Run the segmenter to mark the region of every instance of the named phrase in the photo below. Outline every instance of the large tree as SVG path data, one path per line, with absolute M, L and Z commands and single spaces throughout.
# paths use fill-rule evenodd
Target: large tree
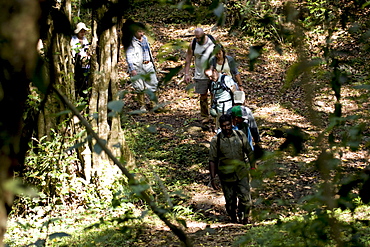
M 13 199 L 13 188 L 12 183 L 13 175 L 13 171 L 23 164 L 25 156 L 25 151 L 21 147 L 23 121 L 22 120 L 29 89 L 29 84 L 33 77 L 38 58 L 36 46 L 39 38 L 39 29 L 38 22 L 40 11 L 38 0 L 21 1 L 5 0 L 1 0 L 0 5 L 1 9 L 0 20 L 1 25 L 0 32 L 0 106 L 2 112 L 0 116 L 0 246 L 3 246 L 3 237 L 6 230 L 6 225 L 8 210 L 11 207 Z

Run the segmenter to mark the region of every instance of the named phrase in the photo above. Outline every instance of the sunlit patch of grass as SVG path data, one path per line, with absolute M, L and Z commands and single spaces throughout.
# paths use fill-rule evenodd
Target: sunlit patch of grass
M 313 214 L 311 215 L 301 215 L 284 218 L 282 217 L 277 220 L 260 222 L 259 224 L 249 229 L 245 235 L 237 240 L 238 246 L 321 246 L 334 246 L 335 244 L 334 240 L 326 237 L 330 236 L 330 232 L 328 227 L 325 223 L 325 219 Z M 348 211 L 336 211 L 338 223 L 337 222 L 337 227 L 341 229 L 340 240 L 344 243 L 351 243 L 355 238 L 358 244 L 362 243 L 367 247 L 370 241 L 369 234 L 370 230 L 367 226 L 367 223 L 356 221 L 356 219 L 360 212 L 366 212 L 366 219 L 370 219 L 369 214 L 369 208 L 367 205 L 366 207 L 360 208 L 354 216 Z M 347 223 L 351 221 L 356 222 L 351 225 Z M 325 234 L 321 235 L 320 231 Z M 352 232 L 356 232 L 354 236 Z

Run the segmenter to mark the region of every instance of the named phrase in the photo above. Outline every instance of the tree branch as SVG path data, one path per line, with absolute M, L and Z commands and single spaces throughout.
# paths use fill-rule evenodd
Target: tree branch
M 124 166 L 112 153 L 107 147 L 103 141 L 99 137 L 92 128 L 88 121 L 81 115 L 76 107 L 70 102 L 66 96 L 61 93 L 58 89 L 52 86 L 53 91 L 57 94 L 61 101 L 72 111 L 74 115 L 78 117 L 82 124 L 86 129 L 89 134 L 95 139 L 97 143 L 107 155 L 119 168 L 122 172 L 129 180 L 130 185 L 139 185 L 138 181 L 134 177 Z M 150 197 L 146 191 L 140 191 L 139 194 L 145 201 L 149 205 L 152 210 L 171 230 L 187 247 L 193 246 L 191 241 L 183 230 L 177 226 L 171 223 L 169 219 L 165 215 L 167 211 L 160 209 Z

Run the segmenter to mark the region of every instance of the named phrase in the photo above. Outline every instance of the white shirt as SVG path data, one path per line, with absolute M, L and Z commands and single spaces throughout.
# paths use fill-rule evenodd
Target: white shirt
M 88 57 L 87 51 L 89 47 L 89 43 L 86 37 L 83 37 L 83 40 L 82 45 L 79 39 L 76 35 L 73 35 L 71 41 L 72 55 L 73 59 L 78 53 L 81 57 Z
M 212 40 L 207 36 L 207 41 L 205 44 L 201 45 L 197 43 L 196 44 L 194 51 L 195 63 L 195 72 L 194 79 L 208 79 L 208 78 L 204 73 L 205 68 L 209 60 L 211 54 L 215 46 Z

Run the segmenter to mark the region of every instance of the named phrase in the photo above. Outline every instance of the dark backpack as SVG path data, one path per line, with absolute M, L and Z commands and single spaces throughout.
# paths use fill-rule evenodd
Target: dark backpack
M 194 55 L 194 51 L 196 46 L 196 38 L 194 38 L 192 42 L 192 49 Z M 212 35 L 208 34 L 207 35 L 211 40 L 214 44 L 216 44 L 216 40 L 215 39 Z M 205 51 L 204 49 L 203 54 Z

